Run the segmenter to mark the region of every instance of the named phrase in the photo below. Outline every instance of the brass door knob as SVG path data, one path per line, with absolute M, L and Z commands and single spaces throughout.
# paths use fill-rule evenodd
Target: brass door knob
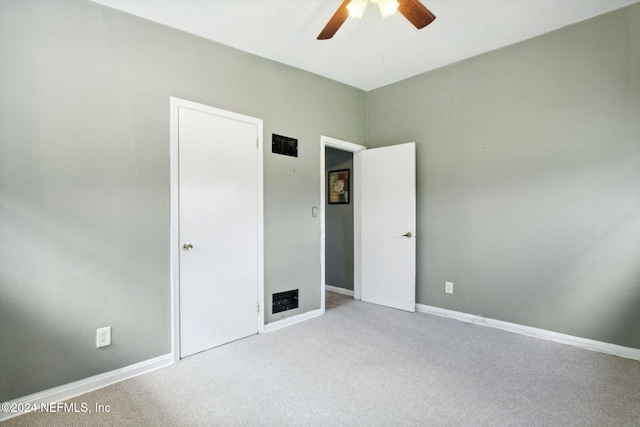
M 189 250 L 193 249 L 193 245 L 190 243 L 186 243 L 183 245 L 183 249 L 185 250 Z

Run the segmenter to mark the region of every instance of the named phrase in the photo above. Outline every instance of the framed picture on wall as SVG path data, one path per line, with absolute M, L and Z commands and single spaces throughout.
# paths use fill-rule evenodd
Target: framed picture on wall
M 349 193 L 350 191 L 350 170 L 348 169 L 332 171 L 328 172 L 328 204 L 346 204 L 350 203 Z

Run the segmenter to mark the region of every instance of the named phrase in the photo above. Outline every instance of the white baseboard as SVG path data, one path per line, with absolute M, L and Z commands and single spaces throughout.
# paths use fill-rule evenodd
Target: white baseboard
M 320 316 L 326 311 L 323 309 L 317 309 L 307 312 L 293 316 L 264 325 L 264 332 L 266 333 L 304 321 Z
M 325 290 L 328 291 L 337 293 L 353 297 L 354 295 L 354 291 L 352 290 L 347 289 L 333 286 L 329 285 L 325 285 Z
M 38 407 L 42 404 L 60 402 L 139 375 L 170 365 L 175 362 L 172 354 L 167 354 L 115 370 L 80 380 L 26 396 L 8 402 L 6 403 L 13 404 L 18 408 L 31 408 Z M 0 411 L 0 421 L 5 420 L 20 415 L 25 412 L 8 412 Z
M 420 312 L 446 317 L 469 323 L 493 328 L 560 343 L 626 358 L 640 361 L 640 349 L 636 349 L 603 342 L 568 335 L 545 330 L 492 319 L 488 319 L 480 315 L 473 315 L 466 313 L 420 304 L 416 304 L 416 310 Z

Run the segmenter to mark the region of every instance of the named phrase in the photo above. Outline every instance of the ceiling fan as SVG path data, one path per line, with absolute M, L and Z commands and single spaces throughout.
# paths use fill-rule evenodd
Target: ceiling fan
M 373 3 L 377 3 L 383 17 L 393 14 L 397 10 L 414 25 L 417 29 L 421 29 L 435 20 L 435 16 L 423 5 L 417 0 L 369 0 Z M 349 16 L 354 16 L 360 18 L 363 14 L 367 4 L 368 0 L 344 0 L 317 38 L 319 40 L 324 40 L 332 38 Z

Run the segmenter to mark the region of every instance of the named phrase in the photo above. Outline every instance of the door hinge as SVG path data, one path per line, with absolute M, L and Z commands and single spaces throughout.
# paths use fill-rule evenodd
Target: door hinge
M 256 137 L 256 147 L 258 150 L 259 146 L 259 139 L 260 138 Z
M 260 310 L 260 307 L 258 302 L 257 307 L 257 311 L 259 314 Z

